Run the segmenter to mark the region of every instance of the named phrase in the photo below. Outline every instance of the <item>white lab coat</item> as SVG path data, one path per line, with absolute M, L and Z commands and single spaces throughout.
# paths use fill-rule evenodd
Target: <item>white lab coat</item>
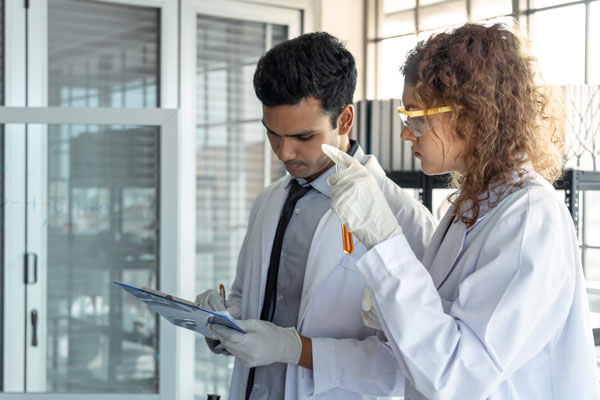
M 576 235 L 571 218 L 564 204 L 554 195 L 552 185 L 538 176 L 486 213 L 469 229 L 460 222 L 451 225 L 450 211 L 441 222 L 421 263 L 411 252 L 404 236 L 399 235 L 376 245 L 356 265 L 365 278 L 385 333 L 406 379 L 405 400 L 426 399 L 561 400 L 572 399 L 583 400 L 600 399 L 592 334 L 588 319 L 588 307 Z
M 343 251 L 340 220 L 331 210 L 327 210 L 319 222 L 314 234 L 308 256 L 297 327 L 299 333 L 313 339 L 313 371 L 294 365 L 287 366 L 285 399 L 304 399 L 312 394 L 315 398 L 338 399 L 366 399 L 371 397 L 357 393 L 362 392 L 375 395 L 403 394 L 404 378 L 390 349 L 375 336 L 377 331 L 364 326 L 361 316 L 361 296 L 366 284 L 354 265 L 366 249 L 354 236 L 355 251 L 347 256 Z M 273 240 L 280 213 L 287 195 L 286 184 L 292 178 L 288 175 L 275 182 L 258 195 L 251 210 L 248 229 L 239 257 L 236 277 L 228 300 L 230 304 L 241 309 L 241 319 L 259 318 Z M 359 147 L 354 156 L 374 174 L 416 253 L 423 254 L 435 228 L 434 220 L 427 209 L 387 178 L 375 157 L 367 155 Z M 230 399 L 243 399 L 249 370 L 236 360 L 230 390 Z

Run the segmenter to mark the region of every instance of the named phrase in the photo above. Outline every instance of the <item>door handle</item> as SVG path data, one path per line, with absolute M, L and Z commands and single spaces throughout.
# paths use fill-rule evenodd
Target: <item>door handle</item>
M 38 257 L 36 253 L 29 252 L 25 254 L 25 284 L 33 284 L 37 282 L 38 278 Z
M 32 334 L 32 341 L 31 345 L 36 348 L 38 344 L 37 333 L 38 313 L 35 309 L 31 311 Z

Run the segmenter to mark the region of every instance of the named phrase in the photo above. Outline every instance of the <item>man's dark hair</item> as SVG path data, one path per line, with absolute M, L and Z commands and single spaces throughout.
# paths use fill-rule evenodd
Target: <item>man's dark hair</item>
M 278 44 L 261 57 L 258 63 L 253 82 L 256 95 L 264 106 L 271 107 L 282 105 L 297 105 L 303 98 L 313 97 L 321 101 L 323 110 L 330 116 L 333 129 L 337 128 L 337 117 L 345 105 L 352 103 L 357 79 L 357 73 L 354 58 L 340 40 L 325 32 L 318 32 L 305 34 L 293 39 Z

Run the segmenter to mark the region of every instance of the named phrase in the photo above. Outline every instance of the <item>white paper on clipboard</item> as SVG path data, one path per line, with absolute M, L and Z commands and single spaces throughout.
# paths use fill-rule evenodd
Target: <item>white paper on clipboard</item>
M 217 312 L 200 308 L 195 303 L 148 288 L 139 288 L 120 282 L 113 282 L 145 304 L 154 311 L 159 314 L 173 324 L 199 333 L 210 338 L 214 338 L 210 332 L 205 327 L 206 323 L 209 322 L 225 326 L 236 330 L 245 333 L 244 331 L 231 316 L 228 311 Z

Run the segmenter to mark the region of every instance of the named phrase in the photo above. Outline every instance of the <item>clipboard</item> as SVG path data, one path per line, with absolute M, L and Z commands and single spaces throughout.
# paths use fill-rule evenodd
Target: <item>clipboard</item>
M 206 329 L 205 325 L 209 322 L 225 326 L 236 330 L 244 334 L 245 332 L 230 315 L 228 311 L 218 312 L 201 308 L 195 303 L 152 289 L 144 287 L 139 288 L 120 282 L 112 282 L 141 301 L 154 311 L 176 326 L 192 330 L 214 340 L 214 336 Z

